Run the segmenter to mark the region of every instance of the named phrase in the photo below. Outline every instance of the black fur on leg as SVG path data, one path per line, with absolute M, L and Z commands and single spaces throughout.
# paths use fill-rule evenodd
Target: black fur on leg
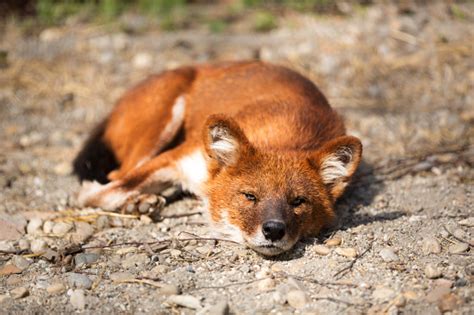
M 73 165 L 74 172 L 79 178 L 81 182 L 85 180 L 92 181 L 97 181 L 102 184 L 108 183 L 109 181 L 106 175 L 111 171 L 117 169 L 119 165 L 113 153 L 106 143 L 103 141 L 103 137 L 107 123 L 107 120 L 105 120 L 95 128 L 74 160 Z

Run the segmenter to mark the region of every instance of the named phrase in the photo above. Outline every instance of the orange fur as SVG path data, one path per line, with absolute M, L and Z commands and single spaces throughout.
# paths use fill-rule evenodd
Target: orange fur
M 341 194 L 361 161 L 362 146 L 357 138 L 346 136 L 342 120 L 330 107 L 327 101 L 315 85 L 302 76 L 286 68 L 259 62 L 240 62 L 182 68 L 151 77 L 127 93 L 119 102 L 107 120 L 101 140 L 113 154 L 120 167 L 109 174 L 110 184 L 84 188 L 79 197 L 83 204 L 113 209 L 124 204 L 126 197 L 146 192 L 159 193 L 169 185 L 178 185 L 200 196 L 208 202 L 211 219 L 234 237 L 263 254 L 274 255 L 291 248 L 300 237 L 317 234 L 321 228 L 330 224 L 334 216 L 333 204 Z

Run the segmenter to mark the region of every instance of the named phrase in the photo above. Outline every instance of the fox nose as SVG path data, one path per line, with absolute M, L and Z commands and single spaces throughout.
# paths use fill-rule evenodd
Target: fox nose
M 284 222 L 274 220 L 270 220 L 265 222 L 262 227 L 263 233 L 266 239 L 273 241 L 277 241 L 281 239 L 282 239 L 285 234 L 285 232 L 286 226 Z

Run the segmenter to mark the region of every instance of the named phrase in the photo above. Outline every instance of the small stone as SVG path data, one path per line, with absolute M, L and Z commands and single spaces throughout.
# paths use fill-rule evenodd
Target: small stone
M 130 255 L 125 258 L 122 263 L 122 267 L 126 269 L 133 268 L 145 265 L 150 261 L 149 257 L 144 253 L 139 253 L 141 254 L 136 254 Z
M 433 303 L 434 303 L 441 300 L 443 297 L 450 293 L 450 288 L 441 286 L 437 286 L 427 294 L 426 299 L 428 302 Z
M 320 255 L 325 256 L 329 254 L 331 250 L 327 247 L 323 245 L 314 245 L 313 248 L 316 254 Z
M 176 305 L 188 308 L 197 310 L 202 308 L 200 301 L 196 297 L 189 295 L 172 295 L 168 297 L 167 302 L 167 303 Z
M 48 247 L 46 241 L 42 239 L 33 239 L 35 240 L 31 241 L 30 248 L 33 253 L 38 253 L 45 252 Z
M 275 282 L 274 280 L 270 278 L 267 278 L 260 281 L 259 281 L 258 285 L 258 289 L 263 292 L 272 290 L 275 286 Z
M 73 227 L 73 225 L 69 223 L 63 222 L 57 222 L 59 223 L 55 223 L 52 229 L 52 233 L 56 235 L 64 235 L 70 231 Z
M 436 280 L 435 281 L 435 286 L 440 287 L 444 287 L 449 288 L 453 287 L 454 282 L 448 279 L 441 278 Z
M 334 237 L 325 241 L 325 244 L 330 247 L 333 247 L 341 245 L 342 241 L 342 238 L 335 236 L 337 237 Z
M 442 271 L 438 268 L 435 266 L 431 264 L 429 264 L 425 267 L 424 271 L 425 275 L 430 279 L 435 279 L 441 277 L 442 273 Z
M 428 237 L 424 239 L 422 245 L 422 251 L 424 255 L 433 254 L 439 254 L 441 251 L 441 246 L 439 242 L 436 238 L 432 237 Z
M 73 307 L 77 309 L 81 310 L 85 309 L 86 303 L 85 295 L 84 294 L 84 290 L 80 289 L 76 289 L 78 290 L 72 290 L 70 296 L 70 302 Z
M 392 249 L 388 248 L 384 248 L 378 253 L 385 262 L 389 262 L 398 261 L 399 259 L 399 258 Z
M 140 222 L 141 222 L 146 225 L 153 223 L 153 221 L 149 216 L 145 215 L 140 215 Z
M 11 242 L 7 241 L 0 241 L 0 251 L 9 252 L 13 252 L 15 251 L 15 247 L 13 246 Z
M 16 255 L 12 257 L 11 262 L 12 263 L 16 266 L 22 270 L 24 270 L 28 268 L 31 264 L 32 262 L 31 260 L 18 255 Z
M 0 276 L 4 276 L 14 274 L 18 274 L 22 272 L 22 269 L 21 269 L 16 266 L 12 264 L 7 264 L 0 268 Z
M 75 228 L 75 232 L 72 234 L 72 238 L 73 242 L 77 244 L 81 244 L 85 242 L 94 234 L 94 230 L 93 226 L 85 222 L 75 222 L 74 224 Z
M 176 258 L 180 256 L 183 253 L 179 250 L 175 249 L 171 249 L 170 252 L 169 252 L 171 256 Z
M 402 307 L 405 306 L 406 302 L 406 301 L 405 297 L 401 294 L 400 294 L 392 301 L 393 305 L 394 305 L 398 307 Z
M 144 52 L 140 52 L 142 53 L 137 53 L 133 58 L 132 63 L 135 68 L 141 69 L 145 68 L 150 67 L 153 61 L 153 60 L 152 56 L 148 53 Z
M 470 217 L 465 219 L 464 219 L 458 222 L 459 225 L 470 227 L 474 227 L 474 217 Z
M 275 303 L 282 305 L 284 305 L 287 301 L 286 296 L 281 292 L 277 290 L 277 291 L 274 292 L 272 296 Z
M 92 286 L 92 280 L 87 276 L 82 274 L 76 273 L 69 273 L 68 276 L 68 283 L 71 287 L 81 289 L 90 289 Z
M 358 254 L 355 248 L 352 248 L 349 247 L 345 248 L 336 248 L 335 251 L 338 255 L 344 256 L 349 258 L 353 258 L 357 257 L 357 253 Z
M 219 301 L 210 308 L 206 314 L 209 315 L 228 315 L 229 313 L 229 307 L 228 303 L 226 299 L 220 299 Z
M 468 250 L 469 249 L 469 245 L 468 244 L 459 242 L 460 243 L 456 243 L 449 246 L 448 251 L 452 254 L 459 254 L 464 252 Z
M 135 278 L 131 273 L 127 272 L 117 272 L 109 275 L 110 280 L 114 281 L 115 282 L 121 282 L 132 279 L 136 279 Z
M 98 254 L 92 253 L 79 253 L 81 254 L 77 254 L 74 259 L 75 263 L 76 266 L 87 265 L 91 264 L 95 262 L 99 259 L 100 256 Z
M 66 287 L 61 283 L 54 283 L 52 284 L 46 288 L 46 290 L 49 294 L 54 295 L 62 294 L 66 289 Z
M 299 290 L 292 290 L 288 292 L 287 297 L 288 304 L 294 308 L 299 309 L 303 308 L 306 305 L 307 301 L 306 295 L 303 291 Z
M 109 227 L 109 221 L 108 216 L 102 215 L 98 217 L 96 221 L 96 226 L 98 230 L 102 230 Z
M 23 287 L 19 287 L 10 291 L 10 296 L 11 294 L 12 298 L 17 299 L 23 298 L 29 295 L 29 292 L 27 288 Z
M 276 273 L 284 271 L 284 266 L 280 263 L 276 263 L 271 266 L 271 271 Z
M 453 234 L 454 236 L 459 239 L 462 239 L 466 237 L 466 232 L 463 230 L 459 228 L 455 230 L 454 229 Z
M 53 232 L 53 228 L 55 224 L 54 222 L 50 221 L 46 221 L 45 223 L 44 221 L 43 227 L 43 231 L 44 233 L 49 234 Z
M 16 274 L 11 274 L 7 279 L 6 284 L 9 286 L 14 286 L 18 285 L 23 282 L 21 277 L 20 276 Z
M 454 294 L 450 293 L 446 295 L 439 301 L 438 306 L 442 313 L 455 310 L 461 303 L 460 298 Z
M 32 218 L 28 224 L 27 227 L 27 233 L 31 235 L 41 234 L 42 230 L 43 220 L 40 218 Z
M 255 275 L 256 279 L 263 279 L 269 277 L 271 273 L 269 268 L 267 267 L 262 267 Z
M 0 219 L 0 226 L 2 227 L 0 230 L 0 240 L 16 240 L 20 238 L 21 238 L 24 233 L 24 227 L 18 226 L 20 225 L 13 222 L 12 221 L 14 220 L 8 220 Z
M 158 291 L 160 295 L 177 295 L 181 293 L 179 287 L 173 284 L 163 284 L 161 288 Z
M 18 246 L 20 250 L 25 251 L 29 249 L 30 249 L 30 242 L 26 239 L 20 239 L 18 243 Z
M 375 289 L 372 294 L 372 298 L 380 302 L 384 302 L 388 301 L 393 298 L 394 298 L 396 292 L 391 289 L 384 287 L 379 287 Z

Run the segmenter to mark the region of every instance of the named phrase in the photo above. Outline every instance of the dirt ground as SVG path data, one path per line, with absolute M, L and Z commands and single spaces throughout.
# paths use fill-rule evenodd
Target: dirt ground
M 445 3 L 434 1 L 422 7 L 413 6 L 408 12 L 390 4 L 374 5 L 346 16 L 312 16 L 293 13 L 282 17 L 278 28 L 268 33 L 256 33 L 236 27 L 227 33 L 215 34 L 202 29 L 161 33 L 158 29 L 132 35 L 106 26 L 84 24 L 45 29 L 36 36 L 23 36 L 17 24 L 8 22 L 0 39 L 0 49 L 8 53 L 7 62 L 0 63 L 0 314 L 50 314 L 55 313 L 182 314 L 360 314 L 435 314 L 439 313 L 474 314 L 474 197 L 474 126 L 474 3 L 461 3 L 463 15 L 453 13 Z M 91 128 L 106 115 L 122 92 L 150 74 L 189 63 L 256 58 L 292 67 L 311 78 L 329 98 L 330 102 L 345 118 L 349 133 L 358 136 L 364 144 L 364 163 L 353 185 L 338 204 L 339 224 L 316 239 L 305 239 L 291 252 L 271 260 L 239 245 L 198 239 L 208 232 L 199 200 L 187 197 L 167 205 L 157 223 L 146 217 L 117 216 L 94 209 L 76 209 L 74 196 L 80 185 L 71 173 L 71 162 Z

